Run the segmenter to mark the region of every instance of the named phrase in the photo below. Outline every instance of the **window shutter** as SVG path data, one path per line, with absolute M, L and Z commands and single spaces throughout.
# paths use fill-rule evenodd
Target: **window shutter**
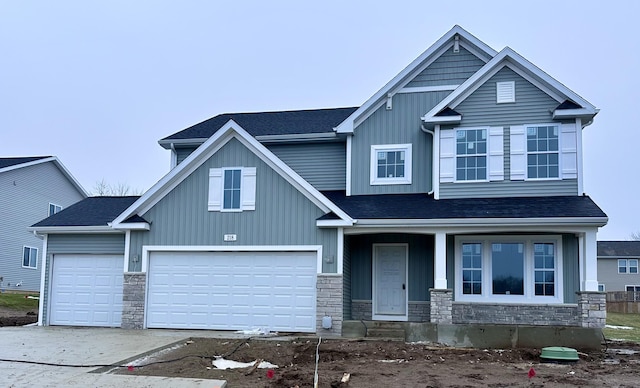
M 499 181 L 504 180 L 504 127 L 491 127 L 489 130 L 489 136 L 488 165 L 488 175 L 490 181 Z
M 241 206 L 242 210 L 255 210 L 256 186 L 256 167 L 244 167 L 242 171 L 241 196 L 242 194 Z
M 454 182 L 455 170 L 455 129 L 445 129 L 440 131 L 440 182 L 443 183 Z
M 223 170 L 220 168 L 211 168 L 209 171 L 209 182 L 208 205 L 208 211 L 221 211 L 222 189 L 222 176 Z
M 562 124 L 561 127 L 560 140 L 561 166 L 561 179 L 577 179 L 577 138 L 578 134 L 576 129 L 576 125 L 572 123 L 573 124 Z
M 524 180 L 526 177 L 527 162 L 526 157 L 526 143 L 525 126 L 510 126 L 510 177 L 511 181 Z

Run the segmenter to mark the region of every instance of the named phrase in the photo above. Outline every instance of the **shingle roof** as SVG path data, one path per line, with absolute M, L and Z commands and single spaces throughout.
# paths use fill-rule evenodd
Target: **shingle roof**
M 587 196 L 514 197 L 498 198 L 443 199 L 437 200 L 426 194 L 397 194 L 346 196 L 344 191 L 328 191 L 322 193 L 355 219 L 447 219 L 470 218 L 556 218 L 560 217 L 597 218 L 606 217 L 605 213 Z
M 125 197 L 89 197 L 80 201 L 45 219 L 33 225 L 33 227 L 48 227 L 71 226 L 105 226 L 125 210 L 135 201 L 140 197 L 136 196 L 127 196 Z M 137 217 L 135 221 L 140 223 L 141 218 Z
M 597 241 L 597 255 L 603 257 L 640 257 L 640 241 Z
M 202 139 L 211 137 L 214 133 L 231 119 L 232 119 L 253 136 L 322 133 L 332 133 L 333 129 L 358 108 L 353 107 L 345 108 L 287 111 L 244 113 L 227 113 L 218 115 L 181 131 L 164 138 L 160 141 L 184 139 Z
M 48 158 L 51 156 L 38 156 L 34 157 L 10 157 L 0 158 L 0 169 L 34 161 L 42 159 Z

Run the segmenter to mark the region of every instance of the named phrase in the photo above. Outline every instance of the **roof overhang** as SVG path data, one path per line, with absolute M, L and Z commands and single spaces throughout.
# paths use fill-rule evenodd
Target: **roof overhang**
M 158 143 L 159 145 L 168 150 L 173 148 L 176 146 L 198 146 L 204 143 L 208 138 L 194 138 L 192 139 L 172 139 L 166 140 L 168 139 L 159 140 Z
M 141 222 L 133 223 L 129 222 L 125 222 L 117 225 L 117 227 L 112 224 L 110 224 L 110 228 L 111 227 L 118 230 L 143 230 L 147 231 L 150 230 L 150 224 L 146 222 Z
M 123 233 L 123 231 L 118 230 L 114 229 L 107 225 L 101 226 L 60 226 L 38 227 L 28 227 L 27 230 L 39 234 L 77 234 L 100 233 Z
M 585 122 L 592 121 L 593 117 L 600 111 L 597 109 L 579 108 L 581 109 L 555 109 L 553 112 L 553 119 L 559 119 L 557 120 L 566 119 L 570 119 L 581 118 Z
M 426 118 L 423 118 L 423 122 L 427 124 L 440 125 L 449 125 L 458 124 L 460 123 L 462 119 L 462 115 L 456 115 L 452 116 L 434 116 Z
M 605 217 L 558 217 L 554 218 L 469 218 L 447 219 L 358 219 L 356 227 L 418 227 L 422 226 L 427 227 L 439 227 L 443 228 L 454 227 L 466 227 L 470 226 L 479 227 L 491 227 L 502 226 L 506 227 L 521 226 L 533 226 L 537 227 L 552 226 L 572 226 L 601 227 L 607 224 L 609 218 Z

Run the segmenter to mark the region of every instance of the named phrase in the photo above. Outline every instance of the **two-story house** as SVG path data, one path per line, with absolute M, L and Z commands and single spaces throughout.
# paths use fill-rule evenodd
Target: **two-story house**
M 598 241 L 597 246 L 598 272 L 599 290 L 608 292 L 621 291 L 640 293 L 640 241 Z
M 42 267 L 42 240 L 26 229 L 34 223 L 56 213 L 87 196 L 84 189 L 56 157 L 47 156 L 37 157 L 0 157 L 0 290 L 9 290 L 35 292 L 40 291 Z
M 594 106 L 509 48 L 496 51 L 456 25 L 360 107 L 278 112 L 222 114 L 159 140 L 160 145 L 171 151 L 172 170 L 140 198 L 120 199 L 119 210 L 90 220 L 83 202 L 33 226 L 46 237 L 48 273 L 42 324 L 97 324 L 134 328 L 243 329 L 261 327 L 271 330 L 340 335 L 351 322 L 395 322 L 405 328 L 428 326 L 435 329 L 414 329 L 407 338 L 433 335 L 436 341 L 464 344 L 455 330 L 481 325 L 544 328 L 566 327 L 599 329 L 605 325 L 604 295 L 597 289 L 596 233 L 607 221 L 606 215 L 582 190 L 582 131 L 599 111 Z M 110 266 L 113 279 L 104 292 L 123 295 L 122 305 L 102 305 L 100 314 L 94 314 L 95 305 L 69 303 L 75 284 L 65 283 L 65 298 L 57 294 L 61 284 L 75 276 L 79 262 L 86 266 L 86 273 L 96 273 L 92 266 Z

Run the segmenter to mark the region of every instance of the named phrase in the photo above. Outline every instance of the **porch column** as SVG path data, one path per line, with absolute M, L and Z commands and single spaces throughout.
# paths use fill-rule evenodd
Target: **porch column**
M 434 289 L 448 289 L 446 267 L 446 233 L 442 232 L 437 232 L 435 235 L 434 267 Z
M 584 270 L 583 277 L 581 280 L 582 285 L 581 290 L 584 291 L 598 291 L 597 268 L 597 229 L 586 231 L 581 239 L 583 255 L 582 259 L 584 263 Z

